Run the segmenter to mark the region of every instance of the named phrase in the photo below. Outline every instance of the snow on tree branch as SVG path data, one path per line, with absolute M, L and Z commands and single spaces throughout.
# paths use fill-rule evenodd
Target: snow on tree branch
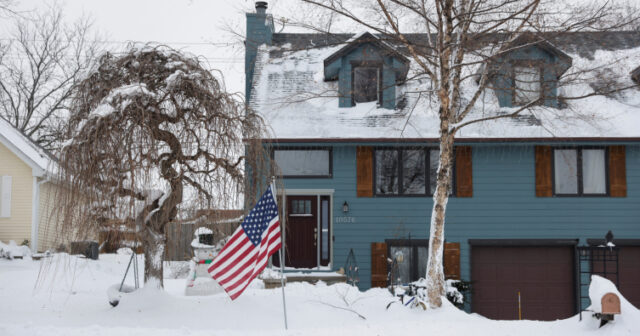
M 245 111 L 244 105 L 233 96 L 225 92 L 220 80 L 201 64 L 200 60 L 164 46 L 145 45 L 133 47 L 121 57 L 108 53 L 101 57 L 95 69 L 78 85 L 70 108 L 71 114 L 65 133 L 66 141 L 61 153 L 62 179 L 70 188 L 66 195 L 65 227 L 86 234 L 106 219 L 127 221 L 136 225 L 146 256 L 145 278 L 162 287 L 162 262 L 157 262 L 164 245 L 166 226 L 179 216 L 180 205 L 188 198 L 190 209 L 238 206 L 243 185 L 245 164 L 262 173 L 269 170 L 260 166 L 266 147 L 243 139 L 259 139 L 265 129 L 262 119 L 250 111 Z M 245 147 L 253 147 L 255 162 L 241 154 Z

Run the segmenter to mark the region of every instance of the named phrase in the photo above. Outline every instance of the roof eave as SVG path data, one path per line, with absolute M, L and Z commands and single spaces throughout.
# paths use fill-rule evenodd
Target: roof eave
M 340 58 L 359 45 L 365 43 L 370 43 L 378 45 L 380 48 L 384 49 L 405 64 L 409 64 L 410 60 L 399 52 L 386 44 L 381 42 L 379 38 L 370 33 L 366 32 L 359 37 L 354 40 L 349 42 L 343 47 L 326 58 L 325 57 L 324 64 L 325 67 L 329 65 Z M 363 41 L 366 37 L 370 40 Z
M 520 138 L 516 137 L 507 137 L 503 138 L 493 137 L 482 138 L 476 137 L 470 137 L 468 138 L 456 138 L 455 141 L 459 143 L 489 143 L 493 142 L 498 143 L 504 142 L 515 143 L 519 142 L 523 143 L 542 142 L 547 143 L 588 142 L 626 143 L 640 143 L 640 137 L 524 137 Z M 266 143 L 285 143 L 289 144 L 294 143 L 364 143 L 369 142 L 392 143 L 408 143 L 413 142 L 436 143 L 440 142 L 438 137 L 431 138 L 283 138 L 261 139 Z M 245 139 L 246 142 L 252 139 Z
M 39 164 L 33 160 L 7 138 L 0 133 L 0 142 L 32 169 L 32 175 L 34 176 L 41 177 L 45 175 L 46 169 L 48 167 L 43 167 Z

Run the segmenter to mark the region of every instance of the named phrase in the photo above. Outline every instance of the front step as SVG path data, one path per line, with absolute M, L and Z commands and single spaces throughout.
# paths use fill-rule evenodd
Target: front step
M 346 283 L 346 276 L 335 272 L 323 272 L 303 273 L 299 272 L 291 273 L 285 273 L 285 282 L 307 282 L 313 284 L 317 283 L 318 281 L 322 281 L 329 285 L 340 283 Z M 279 277 L 265 277 L 261 279 L 264 281 L 265 287 L 267 289 L 277 288 L 281 287 L 281 281 Z

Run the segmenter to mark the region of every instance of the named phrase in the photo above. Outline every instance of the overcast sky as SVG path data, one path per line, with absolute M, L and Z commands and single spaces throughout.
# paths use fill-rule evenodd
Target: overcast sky
M 218 69 L 223 72 L 227 89 L 232 92 L 244 92 L 244 54 L 243 39 L 245 27 L 245 12 L 254 10 L 255 0 L 57 0 L 63 7 L 66 20 L 72 21 L 85 14 L 94 20 L 94 27 L 108 42 L 107 46 L 111 49 L 122 48 L 129 41 L 155 42 L 168 44 L 177 49 L 181 49 L 206 58 L 211 69 Z M 273 13 L 275 17 L 294 17 L 302 22 L 322 21 L 322 16 L 308 8 L 301 9 L 300 0 L 268 0 L 268 13 Z M 55 1 L 49 0 L 17 0 L 19 11 L 44 10 Z M 0 18 L 0 38 L 6 38 L 9 28 L 7 19 Z M 340 22 L 340 27 L 352 32 L 356 32 L 361 29 L 351 26 L 352 23 Z M 569 3 L 602 2 L 611 0 L 556 0 Z M 290 32 L 301 30 L 289 24 L 285 31 Z M 640 0 L 616 0 L 624 2 Z M 283 28 L 278 25 L 277 30 Z
M 228 90 L 234 92 L 244 92 L 244 52 L 242 40 L 237 34 L 244 35 L 245 23 L 245 12 L 254 10 L 254 0 L 65 0 L 57 2 L 63 6 L 66 20 L 71 21 L 87 14 L 94 20 L 94 27 L 108 42 L 108 47 L 116 49 L 125 45 L 127 41 L 160 42 L 207 58 L 211 68 L 222 70 Z M 49 0 L 20 0 L 17 5 L 20 11 L 45 10 L 53 1 Z M 269 12 L 290 6 L 291 1 L 273 0 L 269 2 Z M 9 29 L 6 19 L 0 19 L 2 25 L 0 34 L 5 39 Z

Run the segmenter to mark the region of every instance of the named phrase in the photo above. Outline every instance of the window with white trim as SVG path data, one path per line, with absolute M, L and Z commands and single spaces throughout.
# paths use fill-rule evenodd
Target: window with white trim
M 286 177 L 331 177 L 332 172 L 331 151 L 329 148 L 278 148 L 273 150 L 273 157 L 283 176 Z
M 1 176 L 0 181 L 0 218 L 7 218 L 11 217 L 11 200 L 12 194 L 11 196 L 12 186 L 12 176 Z

